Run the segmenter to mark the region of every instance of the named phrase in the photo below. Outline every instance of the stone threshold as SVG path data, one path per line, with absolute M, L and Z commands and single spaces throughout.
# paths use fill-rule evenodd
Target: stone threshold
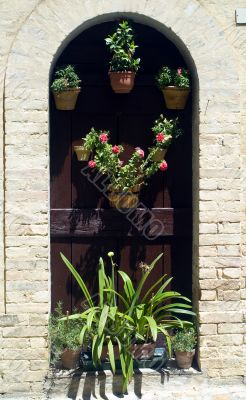
M 71 370 L 66 370 L 50 369 L 44 387 L 47 399 L 72 399 L 76 400 L 111 399 L 128 398 L 129 394 L 133 399 L 141 399 L 144 392 L 147 393 L 163 391 L 166 384 L 172 380 L 183 379 L 190 381 L 191 378 L 202 376 L 202 374 L 197 368 L 183 369 L 178 369 L 174 359 L 170 359 L 165 366 L 158 370 L 147 368 L 135 370 L 132 382 L 129 384 L 128 395 L 123 395 L 121 391 L 122 376 L 120 370 L 114 375 L 111 370 L 97 371 L 92 371 L 86 372 L 81 369 Z

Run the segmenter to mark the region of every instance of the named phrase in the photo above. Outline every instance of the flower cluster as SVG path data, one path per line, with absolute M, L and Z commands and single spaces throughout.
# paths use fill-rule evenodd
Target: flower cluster
M 171 69 L 167 66 L 163 66 L 155 77 L 156 79 L 157 86 L 162 89 L 163 88 L 167 86 L 175 86 L 180 88 L 184 88 L 186 89 L 190 87 L 190 81 L 189 74 L 188 70 L 185 69 L 180 67 L 175 70 Z
M 107 131 L 96 131 L 93 127 L 84 139 L 84 146 L 93 153 L 93 158 L 87 164 L 92 171 L 97 170 L 108 177 L 109 181 L 109 188 L 115 191 L 124 191 L 131 190 L 134 186 L 143 184 L 155 173 L 159 170 L 163 172 L 167 169 L 167 164 L 165 160 L 157 161 L 153 161 L 151 151 L 145 158 L 145 151 L 139 147 L 136 147 L 127 163 L 124 164 L 123 160 L 120 159 L 121 154 L 124 150 L 123 146 L 116 144 L 112 145 L 109 143 L 110 133 Z
M 164 117 L 162 113 L 157 120 L 155 122 L 153 127 L 152 128 L 152 132 L 154 133 L 155 137 L 154 141 L 156 148 L 161 149 L 167 149 L 173 140 L 180 136 L 183 132 L 182 129 L 178 128 L 178 118 L 169 120 Z

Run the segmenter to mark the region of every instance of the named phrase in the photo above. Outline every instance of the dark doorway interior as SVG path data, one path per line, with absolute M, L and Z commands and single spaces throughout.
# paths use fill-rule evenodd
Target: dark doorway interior
M 97 290 L 95 281 L 98 258 L 102 255 L 105 259 L 108 251 L 113 250 L 117 256 L 118 265 L 137 280 L 139 276 L 138 262 L 143 261 L 149 262 L 164 250 L 164 256 L 157 266 L 153 279 L 164 273 L 174 276 L 172 288 L 191 298 L 192 272 L 192 168 L 191 97 L 185 111 L 172 111 L 165 108 L 162 94 L 155 85 L 154 76 L 162 65 L 168 65 L 172 67 L 186 67 L 184 60 L 176 47 L 164 36 L 152 28 L 141 24 L 132 23 L 136 36 L 136 42 L 139 46 L 138 55 L 141 59 L 141 68 L 137 75 L 134 89 L 129 95 L 114 95 L 109 83 L 108 72 L 109 55 L 104 43 L 104 38 L 114 30 L 116 22 L 107 22 L 93 27 L 83 32 L 69 44 L 58 59 L 55 67 L 65 64 L 74 64 L 78 73 L 82 80 L 82 89 L 75 111 L 56 111 L 52 96 L 50 100 L 50 159 L 51 181 L 51 265 L 52 309 L 59 300 L 63 301 L 65 310 L 70 310 L 81 302 L 79 290 L 61 260 L 58 252 L 62 251 L 78 269 L 90 288 Z M 152 141 L 151 125 L 161 112 L 168 118 L 179 117 L 185 132 L 169 149 L 166 158 L 170 169 L 164 174 L 159 172 L 141 194 L 141 201 L 151 210 L 156 213 L 167 228 L 159 238 L 152 241 L 146 239 L 142 233 L 138 231 L 117 211 L 110 209 L 106 198 L 79 172 L 85 164 L 77 161 L 73 148 L 92 126 L 98 129 L 106 129 L 111 131 L 111 142 L 125 144 L 128 153 L 136 147 L 141 146 L 146 152 Z

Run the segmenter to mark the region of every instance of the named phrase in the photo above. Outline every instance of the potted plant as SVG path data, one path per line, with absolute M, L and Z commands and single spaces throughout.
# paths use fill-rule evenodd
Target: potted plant
M 51 89 L 53 93 L 56 106 L 57 110 L 73 110 L 75 107 L 78 95 L 81 89 L 79 86 L 80 82 L 81 82 L 72 65 L 66 65 L 68 66 L 60 67 L 55 73 L 55 78 L 51 86 Z
M 182 129 L 178 127 L 178 118 L 174 119 L 167 119 L 161 114 L 154 124 L 152 128 L 152 132 L 153 132 L 155 136 L 154 143 L 155 146 L 149 149 L 153 161 L 160 161 L 164 159 L 168 148 L 174 139 L 177 139 L 183 133 Z
M 107 176 L 108 180 L 108 197 L 111 206 L 121 209 L 126 208 L 134 208 L 137 206 L 139 199 L 139 193 L 142 185 L 146 184 L 148 179 L 159 170 L 163 172 L 167 169 L 167 164 L 164 159 L 160 162 L 153 161 L 152 154 L 149 154 L 145 159 L 145 153 L 140 147 L 136 147 L 127 163 L 124 164 L 120 157 L 121 153 L 124 151 L 124 147 L 120 145 L 112 145 L 109 143 L 110 131 L 96 131 L 93 127 L 84 140 L 90 139 L 89 149 L 94 152 L 94 158 L 87 163 L 91 171 L 97 170 L 102 174 Z
M 167 66 L 163 66 L 160 70 L 156 77 L 157 86 L 162 90 L 167 108 L 170 109 L 184 109 L 190 92 L 190 82 L 188 70 L 179 67 L 176 71 L 171 69 Z
M 98 135 L 97 131 L 93 128 L 91 128 L 90 132 L 83 138 L 81 139 L 82 143 L 83 144 L 74 146 L 74 150 L 77 156 L 78 161 L 88 161 L 93 150 L 95 146 L 97 137 Z M 105 132 L 108 134 L 109 134 L 109 132 Z M 100 133 L 103 133 L 101 130 Z
M 116 30 L 113 34 L 108 36 L 105 40 L 106 44 L 107 45 L 112 56 L 110 63 L 109 75 L 112 88 L 115 93 L 129 93 L 132 89 L 134 85 L 134 81 L 136 73 L 139 68 L 140 58 L 134 58 L 134 56 L 137 46 L 134 41 L 133 31 L 128 22 L 129 21 L 122 21 L 118 26 Z
M 81 351 L 81 345 L 79 341 L 79 337 L 81 330 L 81 321 L 69 319 L 68 312 L 65 316 L 62 310 L 62 302 L 59 302 L 56 307 L 54 313 L 50 316 L 48 328 L 49 332 L 49 337 L 51 345 L 51 363 L 55 365 L 60 358 L 63 367 L 67 369 L 73 369 L 78 366 L 79 358 Z
M 197 340 L 196 329 L 192 326 L 192 327 L 185 328 L 178 331 L 172 339 L 172 345 L 175 352 L 176 360 L 178 367 L 184 369 L 190 368 L 195 354 L 195 348 Z
M 116 266 L 113 260 L 114 253 L 109 251 L 108 255 L 111 261 L 111 274 L 106 276 L 103 259 L 99 259 L 98 280 L 99 294 L 98 301 L 90 294 L 83 279 L 65 256 L 61 252 L 61 257 L 80 287 L 85 301 L 86 310 L 68 318 L 86 321 L 80 333 L 80 343 L 84 343 L 86 333 L 91 337 L 92 358 L 95 365 L 101 362 L 102 358 L 107 354 L 114 374 L 116 370 L 115 358 L 119 357 L 123 378 L 123 391 L 125 392 L 133 374 L 133 363 L 134 357 L 143 358 L 150 357 L 153 353 L 158 332 L 163 333 L 166 339 L 169 352 L 171 355 L 171 342 L 168 330 L 172 328 L 191 326 L 190 322 L 181 320 L 178 315 L 186 314 L 195 315 L 190 309 L 190 300 L 176 292 L 166 290 L 172 278 L 167 279 L 166 274 L 152 284 L 146 292 L 143 288 L 151 273 L 162 256 L 162 253 L 149 265 L 141 263 L 142 276 L 139 283 L 135 286 L 129 276 L 122 270 L 116 271 Z M 123 290 L 120 294 L 116 288 L 116 272 L 123 285 Z M 178 299 L 178 303 L 170 303 L 173 299 Z M 108 347 L 106 354 L 104 345 Z

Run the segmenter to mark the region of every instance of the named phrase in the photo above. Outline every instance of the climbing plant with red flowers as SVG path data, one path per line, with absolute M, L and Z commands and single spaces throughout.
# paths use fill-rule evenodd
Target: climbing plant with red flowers
M 137 146 L 126 164 L 120 159 L 124 149 L 123 145 L 109 143 L 110 135 L 109 131 L 102 130 L 98 131 L 92 127 L 84 139 L 84 145 L 86 149 L 91 151 L 93 158 L 87 163 L 93 172 L 96 170 L 108 177 L 108 185 L 111 190 L 125 192 L 130 191 L 137 185 L 141 186 L 147 183 L 148 179 L 154 174 L 159 171 L 164 172 L 168 167 L 167 162 L 163 159 L 159 161 L 155 161 L 153 155 L 158 148 L 167 148 L 173 139 L 179 136 L 182 132 L 177 128 L 178 120 L 167 120 L 161 115 L 159 119 L 155 121 L 155 125 L 152 129 L 155 135 L 153 147 L 149 149 L 148 155 L 146 157 L 144 150 Z

